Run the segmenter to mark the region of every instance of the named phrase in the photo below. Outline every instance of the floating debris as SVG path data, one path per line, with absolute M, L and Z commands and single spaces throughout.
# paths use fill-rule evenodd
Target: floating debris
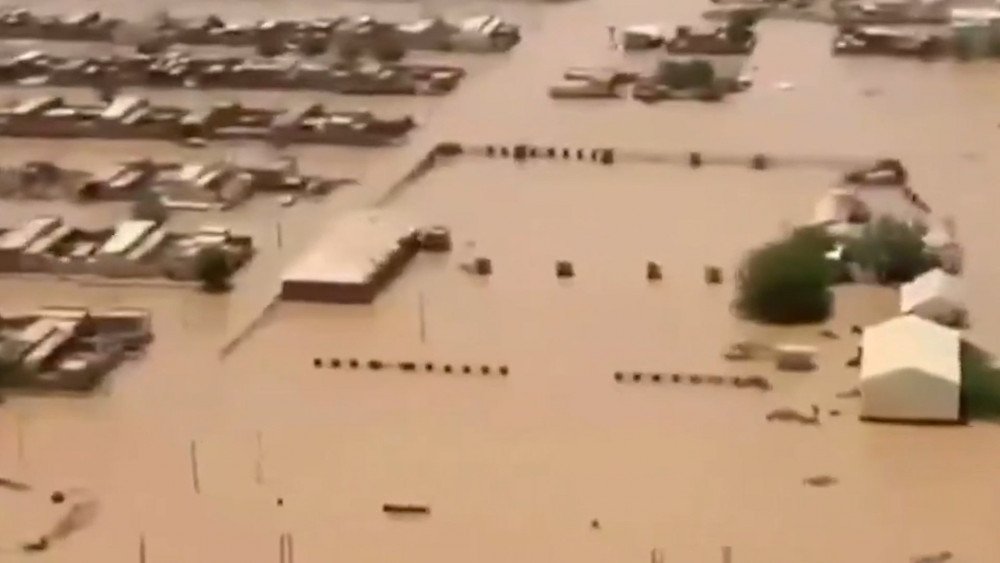
M 912 563 L 944 563 L 951 560 L 953 556 L 952 552 L 945 550 L 938 553 L 912 557 L 911 560 Z
M 794 409 L 787 407 L 779 408 L 768 413 L 765 418 L 769 422 L 775 421 L 786 422 L 795 422 L 808 425 L 820 425 L 819 419 L 820 409 L 817 405 L 813 404 L 811 407 L 812 414 L 811 416 Z
M 835 477 L 828 475 L 820 475 L 809 477 L 803 480 L 804 484 L 815 487 L 827 487 L 835 484 L 839 481 Z
M 836 393 L 836 398 L 845 399 L 857 398 L 861 397 L 861 392 L 859 388 L 855 387 L 845 391 Z
M 383 505 L 383 512 L 395 514 L 420 514 L 425 515 L 430 513 L 429 507 L 425 505 L 401 504 L 387 503 Z
M 17 481 L 4 478 L 0 478 L 0 488 L 4 488 L 10 490 L 18 492 L 25 492 L 31 490 L 31 487 L 25 483 Z

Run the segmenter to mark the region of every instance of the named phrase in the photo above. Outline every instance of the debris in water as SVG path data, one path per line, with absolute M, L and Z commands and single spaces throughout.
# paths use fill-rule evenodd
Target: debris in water
M 789 91 L 794 90 L 795 86 L 792 82 L 783 81 L 782 82 L 778 82 L 775 86 L 778 90 L 783 91 Z
M 38 552 L 45 551 L 49 546 L 49 542 L 47 538 L 43 536 L 38 541 L 24 544 L 22 547 L 22 551 L 27 552 Z
M 387 503 L 383 505 L 383 511 L 387 513 L 408 514 L 429 514 L 430 510 L 428 506 L 423 505 L 397 504 Z
M 835 477 L 828 475 L 817 475 L 819 476 L 808 477 L 802 481 L 807 485 L 817 487 L 827 487 L 835 484 L 839 481 Z
M 844 399 L 857 398 L 861 396 L 861 390 L 855 387 L 845 391 L 836 393 L 836 398 Z
M 801 424 L 814 425 L 820 425 L 819 419 L 820 409 L 818 405 L 812 404 L 811 409 L 812 415 L 805 414 L 791 408 L 785 407 L 774 410 L 768 413 L 765 418 L 769 422 L 773 421 L 790 422 L 796 422 Z
M 32 488 L 25 483 L 17 481 L 4 478 L 0 478 L 0 488 L 5 488 L 12 491 L 23 492 L 28 491 Z
M 601 525 L 598 519 L 597 520 L 596 518 L 591 520 L 591 528 L 594 529 L 600 529 Z
M 820 331 L 820 335 L 826 338 L 831 339 L 839 339 L 839 335 L 835 332 L 829 329 L 824 329 Z
M 828 412 L 829 415 L 833 417 L 837 417 L 841 415 L 841 411 L 837 409 L 830 409 Z
M 911 557 L 911 563 L 944 563 L 952 559 L 953 555 L 950 551 L 945 550 L 935 554 Z
M 55 504 L 61 504 L 65 499 L 65 494 L 60 491 L 54 491 L 51 496 L 51 501 Z

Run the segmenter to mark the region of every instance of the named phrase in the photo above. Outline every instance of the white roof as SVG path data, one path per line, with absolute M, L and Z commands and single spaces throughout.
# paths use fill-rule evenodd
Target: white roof
M 932 376 L 957 384 L 961 382 L 960 361 L 960 335 L 958 331 L 912 315 L 905 315 L 865 328 L 862 339 L 862 349 L 861 380 L 882 376 L 900 369 L 914 368 Z
M 134 246 L 144 237 L 157 226 L 156 222 L 149 220 L 128 220 L 118 224 L 114 233 L 105 242 L 99 251 L 100 254 L 120 254 L 125 252 Z
M 963 301 L 961 279 L 938 268 L 927 272 L 901 287 L 900 292 L 900 308 L 902 313 L 910 313 L 918 306 L 933 299 L 942 299 L 958 307 L 962 306 Z
M 286 271 L 282 277 L 284 282 L 295 281 L 325 282 L 343 284 L 362 284 L 368 282 L 402 246 L 402 242 L 415 231 L 394 217 L 387 217 L 383 212 L 375 210 L 364 210 L 349 213 L 337 220 L 321 239 Z
M 17 250 L 25 247 L 48 231 L 62 223 L 60 218 L 52 216 L 35 217 L 21 226 L 0 236 L 0 249 Z
M 642 35 L 652 37 L 660 37 L 664 34 L 662 30 L 659 26 L 652 24 L 640 24 L 630 26 L 625 29 L 625 33 L 628 34 Z
M 832 223 L 847 222 L 854 210 L 863 205 L 852 190 L 841 188 L 834 188 L 825 193 L 815 206 L 813 223 L 817 225 Z

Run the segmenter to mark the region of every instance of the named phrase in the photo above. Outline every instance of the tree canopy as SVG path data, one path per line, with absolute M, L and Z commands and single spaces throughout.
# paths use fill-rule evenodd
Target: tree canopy
M 934 257 L 929 253 L 923 240 L 924 230 L 919 226 L 910 224 L 884 215 L 865 227 L 860 237 L 850 242 L 846 250 L 849 259 L 860 267 L 873 272 L 878 280 L 883 283 L 906 283 L 937 265 Z
M 792 324 L 820 322 L 831 314 L 833 298 L 830 288 L 834 281 L 834 269 L 824 253 L 832 247 L 833 240 L 820 229 L 809 228 L 796 230 L 784 239 L 769 243 L 750 252 L 744 261 L 738 274 L 738 293 L 734 304 L 737 311 L 745 318 L 773 324 Z
M 165 222 L 168 216 L 168 211 L 162 200 L 161 196 L 152 190 L 143 190 L 137 196 L 132 208 L 132 215 L 134 219 L 149 220 L 159 223 Z
M 963 343 L 962 354 L 962 399 L 966 416 L 972 419 L 985 419 L 1000 420 L 1000 370 L 995 366 L 991 357 L 985 352 L 970 344 Z
M 663 74 L 662 78 L 666 85 L 675 89 L 707 88 L 713 85 L 715 80 L 715 72 L 710 62 L 702 60 L 693 60 L 688 62 L 667 61 L 662 68 Z
M 197 275 L 202 284 L 203 289 L 212 292 L 221 292 L 230 289 L 230 279 L 233 273 L 233 269 L 226 253 L 223 249 L 216 246 L 209 246 L 202 249 L 197 256 Z

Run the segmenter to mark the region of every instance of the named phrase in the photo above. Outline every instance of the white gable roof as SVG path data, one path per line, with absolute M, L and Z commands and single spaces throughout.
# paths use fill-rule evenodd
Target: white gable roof
M 941 299 L 958 308 L 963 307 L 962 285 L 960 279 L 940 269 L 936 269 L 926 272 L 909 283 L 902 286 L 900 292 L 900 309 L 902 313 L 909 313 L 922 304 L 935 299 Z
M 958 331 L 912 315 L 905 315 L 865 328 L 862 339 L 862 350 L 861 381 L 903 369 L 918 369 L 929 375 L 957 384 L 961 382 L 960 361 L 960 349 L 961 337 Z

